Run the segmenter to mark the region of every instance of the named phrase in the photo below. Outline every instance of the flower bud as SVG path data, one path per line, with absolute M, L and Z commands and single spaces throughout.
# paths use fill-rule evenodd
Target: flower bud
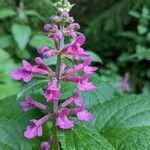
M 53 29 L 53 25 L 51 24 L 45 24 L 44 26 L 44 30 L 47 32 Z
M 42 54 L 50 48 L 47 46 L 45 46 L 40 48 L 39 47 L 38 52 L 40 54 Z
M 80 25 L 77 23 L 74 23 L 70 24 L 67 28 L 71 30 L 76 30 L 80 29 Z
M 65 10 L 62 14 L 62 17 L 68 18 L 69 17 L 69 13 L 66 11 Z

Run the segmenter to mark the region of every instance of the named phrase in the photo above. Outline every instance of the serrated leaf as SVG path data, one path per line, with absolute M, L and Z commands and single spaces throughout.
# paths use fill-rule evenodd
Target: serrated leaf
M 0 106 L 0 144 L 0 148 L 11 150 L 13 149 L 18 150 L 26 150 L 26 149 L 30 150 L 34 149 L 38 149 L 40 145 L 40 140 L 39 138 L 32 140 L 28 140 L 23 137 L 23 133 L 25 129 L 25 128 L 29 122 L 29 120 L 34 118 L 36 119 L 41 118 L 42 115 L 40 111 L 36 109 L 33 109 L 31 110 L 27 113 L 25 113 L 20 109 L 18 101 L 16 101 L 16 96 L 12 96 L 5 99 L 1 100 L 0 101 L 1 105 Z
M 0 118 L 0 123 L 1 121 L 0 128 L 0 149 L 1 149 L 3 145 L 3 149 L 6 150 L 4 149 L 13 150 L 11 149 L 20 150 L 26 150 L 24 149 L 32 150 L 34 148 L 38 148 L 38 147 L 40 140 L 36 140 L 36 142 L 34 139 L 34 143 L 32 142 L 27 142 L 27 141 L 22 135 L 22 128 L 21 130 L 19 125 L 18 127 L 18 125 L 15 121 L 9 120 L 5 118 Z
M 62 63 L 66 64 L 68 67 L 74 67 L 74 65 L 72 61 L 73 60 L 71 60 L 66 57 L 62 57 Z
M 43 46 L 49 46 L 53 48 L 55 47 L 53 40 L 49 38 L 42 36 L 35 36 L 31 39 L 30 44 L 31 46 L 37 49 Z
M 26 46 L 29 40 L 31 33 L 31 28 L 28 26 L 17 24 L 13 24 L 12 28 L 11 29 L 13 36 L 18 46 L 21 50 L 25 50 L 24 49 Z
M 60 143 L 61 143 L 61 148 L 64 150 L 114 150 L 113 146 L 102 136 L 95 130 L 89 126 L 88 125 L 84 125 L 84 126 L 80 123 L 76 123 L 74 128 L 71 128 L 73 129 L 66 131 L 68 130 L 60 130 L 58 134 Z
M 0 19 L 5 19 L 3 18 L 11 17 L 16 15 L 16 12 L 14 10 L 8 9 L 1 9 L 0 12 Z
M 138 25 L 137 27 L 138 33 L 142 35 L 143 34 L 145 34 L 148 30 L 148 28 L 142 25 Z
M 94 115 L 93 126 L 98 129 L 102 135 L 109 140 L 116 149 L 123 149 L 127 150 L 130 149 L 134 150 L 138 149 L 142 150 L 147 149 L 149 148 L 150 140 L 150 117 L 149 119 L 150 111 L 150 97 L 148 96 L 140 95 L 142 96 L 132 95 L 124 95 L 126 96 L 121 96 L 96 106 L 91 109 Z
M 74 84 L 72 83 L 62 82 L 61 85 L 61 92 L 62 94 L 61 99 L 66 99 L 72 96 L 75 91 L 76 88 Z
M 23 96 L 33 94 L 40 90 L 40 89 L 44 87 L 44 85 L 49 81 L 46 79 L 36 78 L 32 80 L 28 83 L 23 86 L 19 91 L 17 97 L 17 99 L 23 97 Z

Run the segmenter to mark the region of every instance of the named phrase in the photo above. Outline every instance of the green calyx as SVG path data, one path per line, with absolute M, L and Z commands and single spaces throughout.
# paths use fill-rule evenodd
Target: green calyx
M 74 5 L 75 4 L 69 4 L 71 3 L 67 0 L 60 0 L 52 5 L 61 13 L 65 11 L 69 12 Z

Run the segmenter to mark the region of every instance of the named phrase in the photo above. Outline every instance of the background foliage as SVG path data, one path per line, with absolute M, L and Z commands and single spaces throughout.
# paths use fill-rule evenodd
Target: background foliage
M 76 2 L 76 6 L 73 8 L 71 13 L 81 25 L 81 30 L 86 36 L 87 41 L 84 47 L 90 53 L 93 58 L 93 65 L 100 67 L 96 74 L 92 79 L 98 88 L 96 92 L 86 93 L 81 93 L 83 98 L 86 100 L 87 106 L 94 114 L 94 119 L 91 125 L 91 129 L 89 125 L 82 125 L 78 122 L 75 128 L 67 132 L 59 131 L 59 138 L 62 148 L 68 150 L 74 149 L 76 150 L 87 149 L 92 150 L 95 145 L 99 149 L 126 149 L 124 150 L 135 149 L 144 150 L 149 148 L 150 142 L 150 128 L 149 109 L 150 97 L 148 96 L 150 92 L 150 4 L 150 0 L 95 0 L 91 2 L 90 0 L 69 0 L 73 3 Z M 18 101 L 16 101 L 16 96 L 10 96 L 16 94 L 21 84 L 13 81 L 10 76 L 12 70 L 20 66 L 22 59 L 27 59 L 31 62 L 37 55 L 37 48 L 46 44 L 54 45 L 49 40 L 43 37 L 42 27 L 45 22 L 49 22 L 49 16 L 56 14 L 48 0 L 33 1 L 27 0 L 0 0 L 0 76 L 0 133 L 0 149 L 11 149 L 13 148 L 17 150 L 36 149 L 35 145 L 39 145 L 40 141 L 47 138 L 37 139 L 30 142 L 28 141 L 24 142 L 24 138 L 21 136 L 27 122 L 31 119 L 31 114 L 36 114 L 32 117 L 41 117 L 41 113 L 33 109 L 29 114 L 25 114 L 19 108 L 18 103 L 25 94 L 29 94 L 38 93 L 39 95 L 35 97 L 42 101 L 42 97 L 40 97 L 40 89 L 46 81 L 37 78 L 27 85 L 20 89 L 18 96 Z M 122 76 L 128 71 L 130 78 L 131 92 L 126 95 L 122 94 L 120 90 L 120 84 Z M 69 97 L 68 88 L 70 89 L 70 85 L 63 85 L 63 95 L 62 99 Z M 50 65 L 55 65 L 55 57 L 49 64 Z M 48 124 L 44 127 L 47 129 L 52 124 Z M 131 94 L 135 93 L 139 95 Z

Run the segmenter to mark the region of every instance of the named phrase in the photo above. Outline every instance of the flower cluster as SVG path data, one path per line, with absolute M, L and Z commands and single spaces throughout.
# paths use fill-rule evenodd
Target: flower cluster
M 55 16 L 51 17 L 52 24 L 44 24 L 44 31 L 46 32 L 46 36 L 54 41 L 55 45 L 55 48 L 50 47 L 46 46 L 39 48 L 38 53 L 42 56 L 35 58 L 35 65 L 33 66 L 29 64 L 30 63 L 23 59 L 23 65 L 21 69 L 18 69 L 12 72 L 12 77 L 16 80 L 23 80 L 24 82 L 28 82 L 32 79 L 35 74 L 39 74 L 44 76 L 48 78 L 49 80 L 43 93 L 47 103 L 54 103 L 54 111 L 52 112 L 49 107 L 34 100 L 28 94 L 25 98 L 20 104 L 21 108 L 25 111 L 30 110 L 33 106 L 44 111 L 48 113 L 45 116 L 38 120 L 33 119 L 29 125 L 26 128 L 24 135 L 26 138 L 30 139 L 34 138 L 38 136 L 42 136 L 43 132 L 42 131 L 42 125 L 46 122 L 55 118 L 55 125 L 62 129 L 69 129 L 74 127 L 74 121 L 70 120 L 68 116 L 76 116 L 78 120 L 88 122 L 92 120 L 92 114 L 85 109 L 85 104 L 80 96 L 79 91 L 91 91 L 96 89 L 96 86 L 91 82 L 89 80 L 93 73 L 98 68 L 90 66 L 91 62 L 90 56 L 82 47 L 85 41 L 84 35 L 80 35 L 76 32 L 80 27 L 79 23 L 74 23 L 74 18 L 70 17 L 68 12 L 64 10 L 59 16 Z M 64 101 L 58 105 L 58 102 L 62 94 L 61 91 L 60 84 L 59 86 L 60 81 L 65 82 L 71 82 L 77 85 L 77 89 L 70 98 Z M 57 56 L 57 62 L 56 71 L 54 71 L 48 66 L 44 63 L 41 57 L 48 58 L 54 57 L 52 56 Z M 62 56 L 67 58 L 74 63 L 73 68 L 61 62 Z M 41 144 L 42 149 L 49 149 L 49 143 L 45 142 Z M 71 42 L 64 45 L 64 39 L 68 38 Z

